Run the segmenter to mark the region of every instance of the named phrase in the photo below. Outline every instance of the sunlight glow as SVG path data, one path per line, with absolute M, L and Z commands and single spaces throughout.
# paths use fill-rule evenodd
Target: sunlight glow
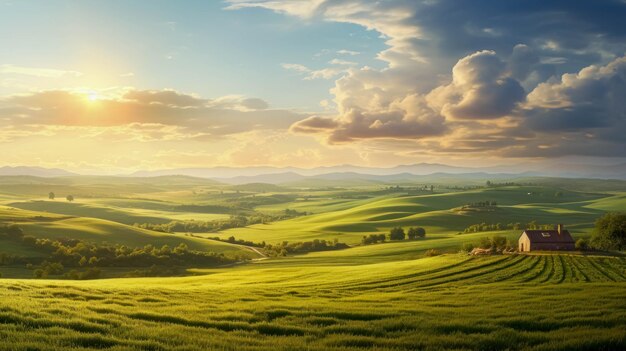
M 93 102 L 95 102 L 99 100 L 100 99 L 100 95 L 96 92 L 89 92 L 87 95 L 87 97 L 88 101 Z

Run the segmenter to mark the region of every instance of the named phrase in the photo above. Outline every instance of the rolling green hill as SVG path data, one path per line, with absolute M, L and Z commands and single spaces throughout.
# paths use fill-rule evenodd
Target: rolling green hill
M 309 350 L 435 350 L 448 349 L 481 350 L 510 349 L 521 350 L 624 349 L 626 345 L 626 261 L 622 258 L 557 255 L 535 256 L 504 256 L 473 258 L 456 254 L 415 260 L 351 266 L 335 265 L 309 267 L 252 265 L 229 269 L 214 269 L 199 277 L 105 280 L 85 282 L 4 280 L 0 288 L 0 322 L 2 326 L 1 349 L 28 349 L 51 350 L 63 348 L 95 349 L 154 350 L 184 349 L 189 350 L 288 350 L 305 348 Z
M 101 219 L 85 217 L 77 217 L 23 210 L 0 206 L 0 223 L 15 223 L 28 235 L 38 238 L 48 238 L 52 239 L 71 238 L 83 240 L 88 242 L 126 245 L 130 247 L 142 247 L 146 245 L 160 246 L 165 245 L 174 247 L 182 243 L 187 244 L 190 249 L 202 251 L 209 251 L 228 254 L 235 254 L 253 258 L 259 256 L 253 252 L 242 247 L 226 243 L 180 235 L 175 235 L 156 232 Z M 39 253 L 30 251 L 17 244 L 1 240 L 0 252 L 29 256 L 35 256 Z
M 386 232 L 391 228 L 397 226 L 422 226 L 432 235 L 452 235 L 462 231 L 470 225 L 484 222 L 490 224 L 527 223 L 534 220 L 542 224 L 564 223 L 577 235 L 587 235 L 595 220 L 604 212 L 600 209 L 626 207 L 626 199 L 621 195 L 613 195 L 564 191 L 558 188 L 530 186 L 508 186 L 510 187 L 486 188 L 468 191 L 411 196 L 384 197 L 375 199 L 351 201 L 334 200 L 326 202 L 333 210 L 289 220 L 225 231 L 222 235 L 253 241 L 281 242 L 286 241 L 303 241 L 315 239 L 337 239 L 347 243 L 358 243 L 364 234 Z M 497 201 L 497 208 L 492 211 L 460 211 L 459 208 L 465 204 L 482 201 Z M 321 204 L 313 204 L 319 209 Z M 308 208 L 303 205 L 296 208 Z

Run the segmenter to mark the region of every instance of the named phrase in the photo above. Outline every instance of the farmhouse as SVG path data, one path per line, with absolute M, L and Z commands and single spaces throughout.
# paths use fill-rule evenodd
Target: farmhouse
M 556 230 L 525 230 L 521 235 L 518 241 L 518 247 L 520 252 L 526 252 L 538 250 L 574 250 L 575 246 L 574 240 L 568 230 L 564 229 L 562 224 L 558 224 Z

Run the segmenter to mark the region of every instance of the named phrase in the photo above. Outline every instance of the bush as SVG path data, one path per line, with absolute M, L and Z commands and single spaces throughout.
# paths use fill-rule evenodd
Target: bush
M 98 279 L 99 279 L 101 274 L 101 270 L 97 268 L 89 268 L 89 269 L 79 275 L 79 279 L 81 280 Z
M 506 239 L 506 237 L 496 235 L 491 237 L 482 237 L 477 245 L 467 243 L 463 245 L 463 251 L 470 251 L 474 249 L 474 248 L 489 249 L 494 253 L 497 253 L 512 249 L 514 246 L 510 241 Z M 470 250 L 466 250 L 466 244 L 468 249 L 471 245 L 472 249 Z
M 40 268 L 35 270 L 34 269 L 33 275 L 34 277 L 39 279 L 41 278 L 45 278 L 48 276 L 44 273 L 46 272 L 42 269 Z
M 575 244 L 575 248 L 578 250 L 584 251 L 588 249 L 588 241 L 582 238 L 580 239 L 578 239 Z
M 474 244 L 470 243 L 464 243 L 462 247 L 462 251 L 467 252 L 472 252 L 472 251 L 474 248 Z
M 425 256 L 430 257 L 441 255 L 441 252 L 439 250 L 435 249 L 429 249 L 425 254 Z
M 363 236 L 362 241 L 361 241 L 363 245 L 366 245 L 373 244 L 381 242 L 381 243 L 386 241 L 386 236 L 383 234 L 371 234 L 367 236 Z

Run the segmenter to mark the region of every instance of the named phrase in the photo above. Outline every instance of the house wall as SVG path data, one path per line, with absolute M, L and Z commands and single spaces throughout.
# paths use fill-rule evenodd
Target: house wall
M 518 251 L 523 252 L 527 252 L 531 250 L 531 244 L 529 239 L 527 235 L 524 234 L 519 238 L 518 243 Z
M 536 244 L 532 244 L 532 250 L 551 250 L 555 251 L 562 250 L 573 250 L 576 248 L 575 247 L 574 243 L 557 243 L 559 244 L 551 243 L 534 243 Z

